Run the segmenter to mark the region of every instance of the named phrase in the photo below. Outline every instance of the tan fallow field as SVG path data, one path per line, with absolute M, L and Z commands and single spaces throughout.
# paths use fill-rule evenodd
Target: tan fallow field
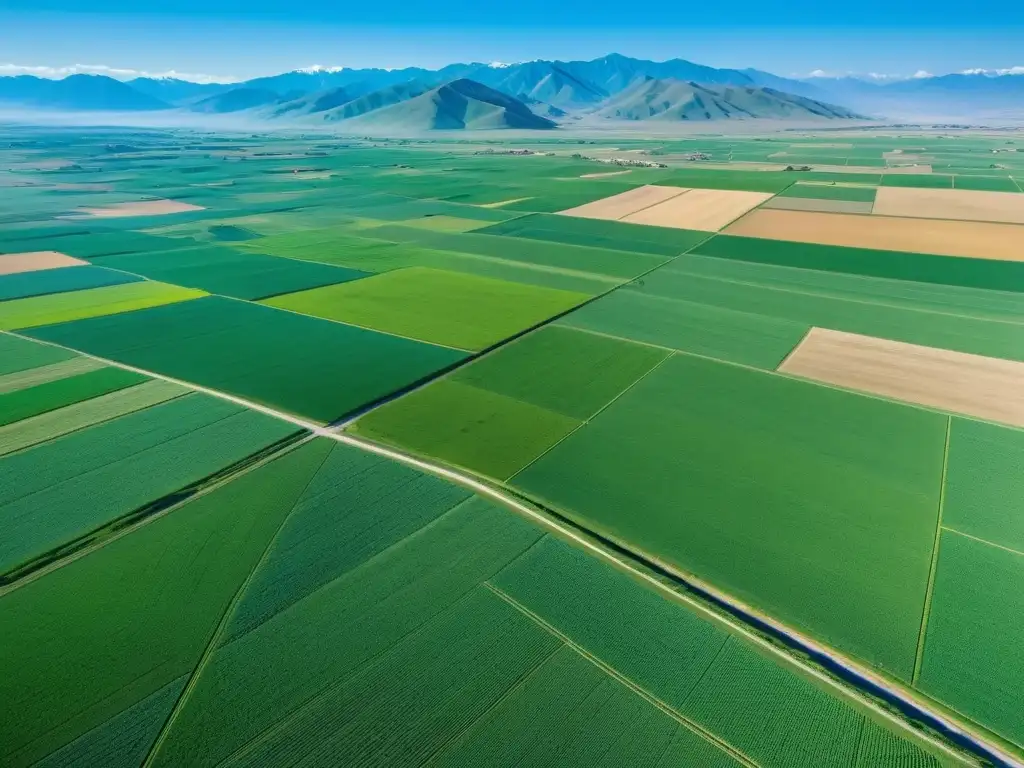
M 630 214 L 688 192 L 688 188 L 646 185 L 612 196 L 559 212 L 560 214 L 569 216 L 610 220 L 618 220 Z
M 727 234 L 809 243 L 954 256 L 1017 261 L 1024 261 L 1024 226 L 995 223 L 920 219 L 767 209 L 762 208 L 748 214 L 726 229 Z
M 776 209 L 800 211 L 811 211 L 837 213 L 870 214 L 872 210 L 872 202 L 866 202 L 808 198 L 786 197 L 776 197 L 765 202 L 762 207 Z
M 749 211 L 772 197 L 771 193 L 706 189 L 694 189 L 685 194 L 625 216 L 621 220 L 626 222 L 713 232 L 718 231 Z
M 80 208 L 78 212 L 95 218 L 113 218 L 161 215 L 204 210 L 202 206 L 171 200 L 155 200 L 153 201 L 131 202 L 96 208 Z
M 584 179 L 595 178 L 601 178 L 610 177 L 628 174 L 632 172 L 629 168 L 625 170 L 584 174 L 579 177 Z
M 850 389 L 1020 427 L 1024 425 L 1024 363 L 940 349 L 820 328 L 812 328 L 806 337 L 778 368 L 782 373 Z
M 1011 192 L 978 191 L 970 190 L 881 187 L 877 193 L 873 212 L 877 215 L 1024 224 L 1024 194 Z
M 54 251 L 39 251 L 0 255 L 0 275 L 6 275 L 84 265 L 88 262 Z

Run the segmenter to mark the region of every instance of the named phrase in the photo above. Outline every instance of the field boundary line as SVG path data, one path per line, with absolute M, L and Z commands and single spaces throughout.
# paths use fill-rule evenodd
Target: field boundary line
M 688 275 L 729 284 L 742 285 L 778 293 L 790 293 L 819 299 L 824 298 L 832 300 L 878 307 L 884 307 L 922 314 L 931 314 L 966 319 L 1020 326 L 1024 325 L 1022 322 L 998 318 L 986 317 L 905 306 L 884 301 L 872 301 L 844 296 L 836 296 L 825 293 L 817 293 L 789 287 L 783 287 L 730 278 L 690 272 L 679 270 Z M 943 286 L 957 288 L 966 287 L 940 283 L 926 283 L 865 275 L 851 275 L 857 277 L 862 277 L 872 280 L 882 280 L 926 286 Z M 703 302 L 688 298 L 659 297 L 677 301 L 682 301 L 741 312 L 745 311 Z M 776 319 L 784 319 L 758 312 L 746 312 L 748 313 Z M 700 256 L 704 258 L 721 259 L 721 257 L 709 256 L 697 253 L 687 255 Z M 749 264 L 763 264 L 760 262 L 742 262 Z M 805 269 L 798 267 L 782 267 L 789 269 Z M 851 273 L 831 273 L 850 276 Z M 1019 293 L 1009 292 L 1019 297 Z M 766 266 L 784 266 L 766 264 Z
M 1001 423 L 983 419 L 965 413 L 955 413 L 908 401 L 897 400 L 872 392 L 842 386 L 814 379 L 806 378 L 775 369 L 764 369 L 745 363 L 714 357 L 706 354 L 685 350 L 674 349 L 653 343 L 630 339 L 612 334 L 570 325 L 560 325 L 563 327 L 616 340 L 669 351 L 675 354 L 702 359 L 763 374 L 812 385 L 825 389 L 851 394 L 866 398 L 945 417 L 952 415 L 961 420 L 1006 426 Z
M 530 609 L 489 581 L 484 581 L 483 586 L 549 633 L 560 639 L 563 644 L 600 669 L 606 674 L 687 728 L 693 733 L 714 744 L 749 768 L 760 768 L 759 764 L 722 738 L 707 730 L 671 706 L 613 667 L 592 654 Z
M 422 766 L 430 766 L 435 764 L 437 759 L 452 745 L 468 733 L 486 717 L 519 690 L 560 651 L 568 647 L 564 641 L 559 638 L 559 642 L 553 650 L 504 692 L 471 722 L 447 739 L 430 754 L 423 762 Z M 481 582 L 479 586 L 488 587 L 488 582 Z
M 649 209 L 668 201 L 676 199 L 692 191 L 694 188 L 678 188 L 679 190 L 676 194 L 654 203 L 645 206 L 612 219 L 603 219 L 613 221 L 621 221 L 626 217 Z M 597 202 L 610 198 L 600 198 L 593 202 Z M 589 217 L 574 217 L 577 218 L 591 218 Z M 615 197 L 614 195 L 609 197 Z M 636 187 L 636 189 L 641 187 Z
M 257 573 L 266 562 L 275 543 L 294 513 L 300 499 L 322 469 L 330 453 L 328 451 L 297 496 L 296 500 L 268 540 L 260 557 L 236 590 L 221 616 L 202 654 L 190 674 L 187 682 L 140 765 L 140 768 L 149 768 L 163 744 L 191 694 L 216 651 L 219 641 Z
M 315 704 L 338 689 L 354 677 L 362 673 L 375 662 L 405 640 L 421 631 L 426 625 L 443 613 L 452 609 L 469 598 L 480 585 L 479 583 L 469 589 L 448 606 L 432 615 L 415 627 L 404 632 L 389 646 L 380 650 L 363 660 L 343 678 L 334 680 L 319 691 L 310 695 L 292 710 L 265 729 L 252 737 L 216 763 L 215 768 L 229 766 L 250 753 L 289 725 Z
M 1019 550 L 999 544 L 948 526 L 942 526 L 942 530 L 976 541 L 980 543 L 1000 549 L 1016 555 L 1024 556 L 1024 551 Z
M 271 295 L 254 299 L 245 299 L 198 288 L 181 287 L 203 292 L 207 296 L 233 301 L 237 301 L 247 304 L 254 304 L 268 308 L 325 321 L 359 328 L 395 337 L 446 348 L 461 352 L 469 352 L 467 350 L 433 342 L 428 342 L 394 333 L 351 323 L 313 315 L 309 315 L 289 309 L 261 303 L 267 300 L 297 293 L 345 284 L 342 282 Z M 102 268 L 141 278 L 144 282 L 154 282 L 169 285 L 178 285 L 171 283 L 167 283 L 149 278 L 137 273 L 114 267 L 104 267 Z M 305 262 L 321 264 L 325 266 L 338 266 L 321 262 Z M 90 265 L 102 267 L 102 264 L 89 263 Z M 204 297 L 194 297 L 194 299 L 185 299 L 184 301 L 193 300 Z M 371 276 L 385 273 L 370 273 Z M 292 259 L 291 260 L 301 262 L 302 260 Z M 274 258 L 289 258 L 276 256 Z
M 303 446 L 314 439 L 314 435 L 307 435 L 287 444 L 251 463 L 241 467 L 175 503 L 150 515 L 145 515 L 133 523 L 117 530 L 111 534 L 72 552 L 28 573 L 23 577 L 0 586 L 0 598 L 80 559 L 176 511 L 185 505 L 219 489 L 223 486 Z
M 809 336 L 816 326 L 810 325 L 800 339 L 789 351 L 775 367 L 772 372 L 782 375 L 786 374 L 781 369 L 797 352 L 803 344 L 807 341 Z
M 942 523 L 946 491 L 952 418 L 948 415 L 947 420 L 943 450 L 943 458 L 940 476 L 939 498 L 938 502 L 936 526 L 933 542 L 933 546 L 919 636 L 915 656 L 915 660 L 911 682 L 912 687 L 917 685 L 923 663 L 924 647 L 936 575 L 942 528 Z
M 507 483 L 540 460 L 588 424 L 648 376 L 663 365 L 663 364 L 674 355 L 668 354 L 660 360 L 647 371 L 621 391 L 590 416 L 582 421 L 566 434 L 503 481 L 503 484 Z
M 330 430 L 343 429 L 367 414 L 399 398 L 428 386 L 434 382 L 454 376 L 462 369 L 487 356 L 498 352 L 502 349 L 544 328 L 558 325 L 559 321 L 577 311 L 611 294 L 615 291 L 625 288 L 672 261 L 690 250 L 681 253 L 664 257 L 662 261 L 637 275 L 612 286 L 602 293 L 591 296 L 576 305 L 542 320 L 481 350 L 468 353 L 467 357 L 440 371 L 408 386 L 404 387 L 352 412 L 342 418 L 334 420 L 327 425 Z M 710 235 L 702 240 L 695 247 L 710 239 Z M 620 338 L 621 341 L 632 341 Z
M 333 435 L 325 426 L 298 416 L 266 406 L 236 395 L 210 388 L 188 381 L 134 366 L 113 359 L 92 354 L 58 343 L 29 336 L 16 331 L 0 331 L 0 332 L 29 341 L 65 350 L 106 363 L 110 365 L 182 386 L 194 392 L 198 392 L 222 399 L 291 423 L 320 435 Z

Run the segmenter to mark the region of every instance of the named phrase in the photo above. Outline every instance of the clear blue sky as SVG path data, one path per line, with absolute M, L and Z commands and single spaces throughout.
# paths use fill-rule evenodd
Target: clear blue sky
M 435 67 L 455 61 L 516 61 L 540 58 L 593 58 L 613 51 L 653 60 L 680 57 L 715 66 L 756 67 L 784 75 L 803 74 L 818 69 L 834 72 L 912 73 L 919 70 L 941 73 L 979 67 L 995 69 L 1024 65 L 1024 2 L 993 0 L 978 7 L 985 12 L 965 13 L 960 5 L 903 0 L 864 0 L 836 3 L 813 0 L 734 0 L 727 2 L 684 3 L 677 0 L 648 0 L 644 3 L 592 1 L 584 14 L 584 3 L 523 0 L 514 3 L 479 0 L 397 0 L 391 3 L 344 0 L 167 0 L 162 11 L 140 15 L 141 0 L 1 0 L 0 5 L 0 64 L 64 67 L 86 64 L 159 72 L 169 71 L 248 77 L 317 64 L 330 66 Z

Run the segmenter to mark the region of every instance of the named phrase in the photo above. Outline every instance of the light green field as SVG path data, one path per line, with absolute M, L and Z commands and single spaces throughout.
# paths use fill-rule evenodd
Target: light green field
M 267 305 L 464 350 L 480 350 L 570 309 L 588 298 L 581 294 L 426 268 L 415 267 L 390 272 L 343 285 L 331 286 L 273 298 L 263 302 Z
M 465 384 L 457 380 L 444 380 L 432 384 L 361 418 L 352 429 L 354 433 L 499 479 L 508 478 L 567 435 L 580 424 L 579 420 L 517 399 Z
M 0 303 L 0 330 L 16 330 L 120 313 L 194 299 L 205 296 L 205 292 L 157 282 L 145 281 L 67 293 L 21 299 Z

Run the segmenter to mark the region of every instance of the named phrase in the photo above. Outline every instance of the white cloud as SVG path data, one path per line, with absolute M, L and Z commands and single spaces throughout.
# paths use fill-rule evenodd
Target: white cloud
M 964 70 L 960 74 L 971 75 L 1005 76 L 1006 75 L 1024 75 L 1024 66 L 1013 66 L 1013 67 L 993 69 L 979 68 L 975 68 Z
M 121 80 L 128 80 L 139 77 L 145 77 L 159 79 L 177 79 L 200 83 L 223 83 L 236 82 L 237 78 L 195 73 L 187 73 L 174 70 L 159 72 L 113 67 L 107 65 L 79 64 L 60 66 L 32 65 L 23 65 L 11 63 L 0 63 L 0 76 L 30 75 L 50 79 L 59 79 L 76 74 L 86 74 L 103 75 Z
M 312 74 L 319 73 L 335 73 L 343 71 L 346 67 L 338 66 L 326 66 L 315 64 L 310 66 L 301 68 L 295 71 Z
M 511 64 L 498 61 L 493 61 L 487 65 L 491 68 L 500 69 L 507 68 L 513 65 Z
M 821 69 L 817 69 L 805 75 L 792 75 L 793 77 L 806 79 L 819 78 L 850 78 L 874 82 L 889 82 L 910 79 L 907 75 L 877 73 L 876 72 L 864 73 L 859 73 L 851 71 L 830 71 Z
M 912 75 L 912 79 L 925 79 L 934 77 L 934 74 L 922 69 L 917 71 Z

